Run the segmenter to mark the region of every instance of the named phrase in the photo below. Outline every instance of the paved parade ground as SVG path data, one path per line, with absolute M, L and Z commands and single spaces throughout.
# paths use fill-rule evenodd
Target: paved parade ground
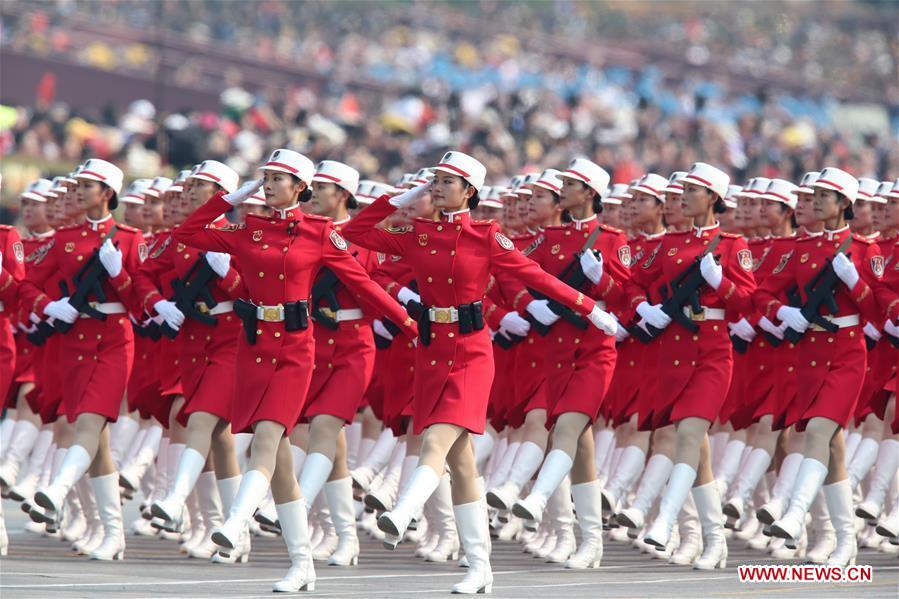
M 107 597 L 148 598 L 158 597 L 235 598 L 272 597 L 271 583 L 283 575 L 289 564 L 281 539 L 255 539 L 250 563 L 237 566 L 218 566 L 178 556 L 173 542 L 128 535 L 125 562 L 93 562 L 73 554 L 65 543 L 50 541 L 21 531 L 26 517 L 13 502 L 3 503 L 10 536 L 10 555 L 0 559 L 0 595 L 3 599 Z M 621 543 L 607 542 L 602 567 L 597 571 L 566 571 L 522 554 L 517 543 L 495 543 L 493 553 L 494 597 L 564 599 L 608 597 L 722 597 L 899 598 L 899 559 L 866 549 L 860 551 L 859 562 L 874 565 L 874 582 L 856 585 L 800 583 L 766 584 L 741 584 L 737 578 L 736 565 L 775 563 L 772 559 L 752 550 L 734 549 L 738 543 L 731 540 L 732 551 L 726 571 L 700 572 L 654 560 Z M 464 571 L 453 563 L 432 564 L 410 557 L 415 545 L 406 545 L 394 553 L 382 549 L 379 543 L 363 535 L 361 561 L 357 568 L 336 568 L 317 563 L 317 591 L 303 595 L 313 597 L 447 597 L 452 584 L 464 577 Z M 134 517 L 135 502 L 127 504 L 126 521 Z

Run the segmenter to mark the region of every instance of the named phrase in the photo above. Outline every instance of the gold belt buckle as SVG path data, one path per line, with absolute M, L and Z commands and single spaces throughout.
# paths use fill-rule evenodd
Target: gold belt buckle
M 199 312 L 203 314 L 207 314 L 210 310 L 206 303 L 204 302 L 196 302 L 196 307 Z
M 692 311 L 692 308 L 689 308 L 690 312 L 691 320 L 698 322 L 702 322 L 706 321 L 706 312 L 704 308 L 697 314 Z
M 825 330 L 823 327 L 815 323 L 811 323 L 809 327 L 809 330 L 815 332 L 824 332 Z
M 452 322 L 452 317 L 450 309 L 440 308 L 435 308 L 435 316 L 434 321 L 441 324 L 448 324 Z
M 322 307 L 324 308 L 320 308 L 320 312 L 328 318 L 333 319 L 331 320 L 336 319 L 336 312 L 328 307 Z
M 281 318 L 280 312 L 281 304 L 280 304 L 276 306 L 267 306 L 263 307 L 263 320 L 267 322 L 278 322 Z

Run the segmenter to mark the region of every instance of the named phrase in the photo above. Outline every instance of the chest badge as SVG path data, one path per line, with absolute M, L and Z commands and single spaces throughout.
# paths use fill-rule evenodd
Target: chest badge
M 64 248 L 65 252 L 70 253 L 74 252 L 75 248 L 75 243 L 70 241 L 66 243 Z
M 427 246 L 428 240 L 428 235 L 426 234 L 419 234 L 418 238 L 418 242 L 420 246 L 424 247 Z
M 801 264 L 805 264 L 809 259 L 810 258 L 810 254 L 809 253 L 805 253 L 800 256 L 800 260 L 799 260 Z
M 673 247 L 668 250 L 667 255 L 670 257 L 674 256 L 678 252 L 678 248 L 677 247 Z
M 263 231 L 261 230 L 254 230 L 252 234 L 252 238 L 254 242 L 260 242 L 263 236 Z
M 560 252 L 561 248 L 560 244 L 556 244 L 551 247 L 551 254 L 554 255 L 558 254 Z
M 178 243 L 176 247 L 176 252 L 179 253 L 183 252 L 186 249 L 186 245 L 182 243 Z

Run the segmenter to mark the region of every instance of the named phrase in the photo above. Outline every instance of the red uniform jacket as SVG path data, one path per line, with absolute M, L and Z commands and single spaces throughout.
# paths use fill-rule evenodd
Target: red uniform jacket
M 375 225 L 395 211 L 385 195 L 357 215 L 343 231 L 351 242 L 388 254 L 404 256 L 415 275 L 423 303 L 427 306 L 446 308 L 483 300 L 490 272 L 499 278 L 518 278 L 529 286 L 558 299 L 581 314 L 588 314 L 594 306 L 593 300 L 563 284 L 522 255 L 502 233 L 494 221 L 472 221 L 467 212 L 436 222 L 417 218 L 410 227 L 388 230 L 375 229 Z M 414 427 L 416 434 L 434 423 L 452 423 L 479 434 L 484 431 L 489 393 L 494 375 L 493 350 L 487 327 L 465 335 L 460 335 L 457 323 L 434 323 L 430 326 L 433 334 L 429 345 L 419 344 L 416 358 Z
M 835 295 L 839 309 L 835 317 L 860 316 L 859 325 L 841 328 L 835 333 L 809 329 L 798 345 L 799 354 L 797 379 L 798 393 L 796 400 L 799 414 L 797 428 L 803 431 L 808 419 L 815 417 L 825 417 L 845 426 L 852 414 L 862 386 L 866 368 L 866 352 L 862 325 L 865 319 L 876 322 L 882 315 L 874 292 L 882 287 L 879 280 L 884 270 L 884 259 L 876 244 L 855 236 L 849 251 L 860 276 L 858 283 L 850 291 L 842 282 L 837 285 Z M 794 252 L 781 271 L 768 277 L 755 293 L 754 300 L 757 308 L 773 322 L 777 322 L 776 312 L 784 304 L 783 293 L 792 286 L 797 286 L 803 303 L 806 299 L 805 286 L 827 263 L 844 240 L 852 234 L 847 226 L 840 230 L 803 238 L 796 242 Z
M 78 318 L 68 332 L 60 336 L 58 369 L 65 374 L 65 383 L 62 387 L 63 399 L 60 409 L 72 422 L 80 413 L 96 413 L 114 421 L 117 417 L 131 371 L 134 348 L 133 331 L 127 313 L 109 315 L 105 321 L 91 318 Z M 29 270 L 21 288 L 21 296 L 26 308 L 42 317 L 51 297 L 45 290 L 45 283 L 58 274 L 68 282 L 69 291 L 74 292 L 72 278 L 115 224 L 117 229 L 113 238 L 123 255 L 122 270 L 117 277 L 106 277 L 102 283 L 108 303 L 121 302 L 131 313 L 139 311 L 130 274 L 138 269 L 141 257 L 147 250 L 140 230 L 114 222 L 111 215 L 104 220 L 63 227 L 58 230 L 53 244 L 40 264 Z
M 330 268 L 348 285 L 360 294 L 365 294 L 410 335 L 417 335 L 417 329 L 401 307 L 369 278 L 362 267 L 347 250 L 346 243 L 328 219 L 303 214 L 297 207 L 269 217 L 249 215 L 244 225 L 216 229 L 205 226 L 231 207 L 220 192 L 188 218 L 174 233 L 175 241 L 201 249 L 229 253 L 237 259 L 245 276 L 248 300 L 257 305 L 273 306 L 289 302 L 308 299 L 314 277 L 322 266 Z M 282 424 L 289 433 L 295 425 L 305 403 L 310 384 L 314 360 L 313 325 L 304 330 L 286 332 L 284 322 L 268 322 L 259 320 L 255 344 L 248 343 L 245 335 L 239 335 L 235 372 L 236 388 L 232 413 L 232 429 L 236 432 L 249 432 L 253 424 L 261 420 L 271 420 Z
M 699 330 L 694 334 L 674 322 L 654 343 L 659 343 L 659 358 L 655 378 L 663 384 L 659 391 L 659 400 L 653 412 L 653 427 L 657 428 L 688 417 L 699 417 L 714 422 L 725 399 L 732 374 L 733 363 L 731 342 L 725 320 L 698 321 Z M 723 272 L 722 282 L 716 291 L 706 284 L 700 288 L 700 302 L 703 307 L 727 311 L 730 321 L 752 312 L 751 293 L 756 287 L 752 272 L 752 257 L 744 238 L 721 231 L 721 240 L 714 253 L 719 259 Z M 668 233 L 648 266 L 643 269 L 639 281 L 650 282 L 649 288 L 636 284 L 628 284 L 628 296 L 633 307 L 647 300 L 646 291 L 653 291 L 680 275 L 704 250 L 720 230 L 718 224 L 704 228 L 694 228 L 690 231 Z

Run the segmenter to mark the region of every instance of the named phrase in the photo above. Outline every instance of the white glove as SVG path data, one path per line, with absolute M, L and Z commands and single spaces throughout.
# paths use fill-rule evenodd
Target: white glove
M 744 318 L 734 323 L 728 323 L 729 330 L 732 334 L 749 343 L 751 343 L 757 334 L 752 325 Z
M 618 343 L 622 342 L 630 336 L 630 334 L 626 328 L 622 326 L 620 326 L 620 322 L 615 314 L 611 313 L 610 314 L 615 320 L 618 325 L 615 336 Z
M 783 305 L 777 310 L 777 317 L 790 328 L 797 332 L 801 333 L 805 332 L 809 325 L 809 323 L 801 313 L 800 308 Z
M 534 299 L 526 307 L 526 311 L 534 317 L 537 321 L 546 326 L 550 326 L 559 320 L 560 316 L 548 308 L 548 300 L 542 299 Z
M 430 183 L 426 183 L 408 190 L 407 190 L 400 194 L 389 198 L 388 202 L 396 208 L 402 208 L 410 205 L 419 197 L 429 190 L 430 186 Z
M 63 297 L 58 300 L 52 301 L 45 307 L 44 312 L 47 316 L 70 324 L 74 323 L 79 316 L 78 310 L 71 306 L 68 297 Z
M 884 332 L 885 332 L 894 337 L 899 337 L 899 328 L 891 320 L 887 320 L 884 324 L 883 328 Z
M 397 296 L 400 302 L 405 305 L 410 301 L 415 301 L 420 303 L 421 299 L 419 294 L 406 287 L 402 287 L 399 291 Z
M 834 272 L 847 287 L 851 291 L 855 286 L 859 279 L 859 275 L 854 264 L 845 254 L 839 253 L 833 258 L 832 263 Z
M 760 328 L 767 332 L 778 339 L 783 340 L 784 338 L 784 326 L 786 325 L 778 326 L 774 325 L 766 316 L 762 316 L 758 323 Z
M 721 265 L 717 263 L 713 255 L 710 253 L 704 256 L 700 263 L 700 270 L 702 275 L 705 280 L 713 289 L 717 290 L 721 284 L 723 276 L 723 271 Z
M 601 330 L 607 335 L 617 337 L 618 325 L 617 319 L 614 316 L 595 305 L 588 317 L 592 324 Z
M 262 185 L 262 179 L 255 179 L 246 182 L 235 191 L 222 196 L 224 200 L 233 206 L 235 206 L 242 203 L 257 191 Z
M 871 323 L 869 322 L 865 324 L 863 329 L 866 336 L 875 341 L 879 341 L 882 337 L 881 332 Z
M 168 300 L 160 300 L 154 304 L 154 309 L 165 321 L 172 329 L 179 330 L 185 319 L 184 315 L 178 307 L 172 302 Z
M 214 272 L 221 278 L 226 277 L 230 267 L 230 261 L 231 257 L 230 254 L 217 252 L 208 252 L 204 255 L 206 260 Z
M 602 276 L 603 270 L 603 259 L 601 254 L 595 255 L 593 251 L 588 250 L 582 253 L 580 260 L 580 264 L 583 271 L 586 276 L 594 285 L 598 284 Z
M 122 267 L 122 252 L 112 243 L 111 239 L 107 239 L 100 247 L 98 255 L 102 265 L 110 277 L 116 277 L 121 273 Z
M 656 329 L 664 329 L 671 323 L 671 319 L 661 308 L 661 304 L 651 305 L 644 301 L 637 306 L 636 311 L 649 325 Z
M 501 319 L 499 332 L 508 338 L 507 333 L 517 336 L 522 337 L 527 335 L 530 329 L 530 323 L 516 312 L 514 311 L 510 311 Z
M 373 322 L 373 329 L 374 333 L 381 337 L 389 340 L 393 340 L 393 335 L 389 332 L 381 320 L 375 319 Z

